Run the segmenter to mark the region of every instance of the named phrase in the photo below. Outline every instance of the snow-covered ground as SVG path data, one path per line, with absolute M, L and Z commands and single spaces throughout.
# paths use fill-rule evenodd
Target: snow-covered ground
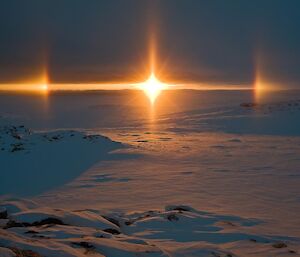
M 168 115 L 162 118 L 159 122 L 169 124 L 167 125 L 174 124 L 174 127 L 170 127 L 169 129 L 176 132 L 187 131 L 192 131 L 196 132 L 213 130 L 230 133 L 243 134 L 268 135 L 300 136 L 300 99 L 295 100 L 290 100 L 268 103 L 263 103 L 259 104 L 250 102 L 244 102 L 239 105 L 213 108 L 202 110 L 196 110 Z
M 60 209 L 52 209 L 45 207 L 38 207 L 34 202 L 24 201 L 8 201 L 1 208 L 8 211 L 1 221 L 3 229 L 0 230 L 0 244 L 5 247 L 0 248 L 0 254 L 7 256 L 119 256 L 227 256 L 249 255 L 260 256 L 296 255 L 296 251 L 300 250 L 299 239 L 285 236 L 273 236 L 253 233 L 250 228 L 262 222 L 254 219 L 246 219 L 234 216 L 214 214 L 196 210 L 188 206 L 168 206 L 163 210 L 154 210 L 142 212 L 126 213 L 102 213 L 98 210 L 83 210 L 67 211 Z
M 25 196 L 35 195 L 65 184 L 78 176 L 84 171 L 98 161 L 110 158 L 109 152 L 118 148 L 121 148 L 121 144 L 112 141 L 105 137 L 97 135 L 89 135 L 76 131 L 63 131 L 41 132 L 39 133 L 31 131 L 23 125 L 10 125 L 7 121 L 3 122 L 0 128 L 0 156 L 1 170 L 0 195 L 7 194 L 11 194 Z
M 60 105 L 57 100 L 50 104 L 47 116 L 27 111 L 21 115 L 14 106 L 14 113 L 6 111 L 1 121 L 1 146 L 0 157 L 1 169 L 0 192 L 1 197 L 0 218 L 0 256 L 223 256 L 300 256 L 300 229 L 299 225 L 300 201 L 300 101 L 295 92 L 282 98 L 274 96 L 273 101 L 256 103 L 245 93 L 225 93 L 224 98 L 219 92 L 207 94 L 212 98 L 219 99 L 215 104 L 206 102 L 206 98 L 195 93 L 188 97 L 184 91 L 181 96 L 189 107 L 181 108 L 182 102 L 173 100 L 167 111 L 155 111 L 140 115 L 146 109 L 132 110 L 133 103 L 124 105 L 129 117 L 119 111 L 123 105 L 113 108 L 105 94 L 105 105 L 92 103 L 86 107 L 69 104 L 67 110 L 62 110 L 65 120 L 56 116 Z M 32 131 L 26 128 L 31 122 L 34 126 Z M 206 105 L 196 103 L 200 98 Z M 179 107 L 171 109 L 175 101 Z M 103 121 L 103 126 L 98 126 L 99 119 Z M 105 120 L 107 114 L 114 116 Z M 112 95 L 112 104 L 117 97 Z M 55 130 L 48 124 L 55 124 Z M 82 116 L 83 124 L 79 122 Z

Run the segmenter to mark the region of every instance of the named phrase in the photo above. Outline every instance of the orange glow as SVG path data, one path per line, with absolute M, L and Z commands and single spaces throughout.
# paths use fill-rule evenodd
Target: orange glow
M 267 92 L 274 89 L 273 85 L 270 84 L 265 78 L 262 71 L 262 62 L 260 59 L 256 66 L 256 71 L 254 85 L 254 92 L 255 100 L 257 103 L 262 102 L 262 101 L 266 96 Z
M 46 68 L 43 68 L 41 73 L 39 76 L 23 82 L 24 83 L 14 83 L 4 84 L 0 84 L 0 90 L 7 91 L 21 91 L 25 92 L 30 91 L 38 93 L 44 93 L 48 92 L 49 88 L 49 84 L 48 73 Z
M 163 83 L 158 80 L 153 72 L 152 72 L 148 80 L 143 83 L 140 84 L 140 89 L 144 90 L 144 91 L 148 97 L 152 105 L 155 101 L 158 96 L 161 92 L 163 90 L 167 88 L 167 85 Z
M 32 82 L 14 83 L 10 83 L 0 84 L 0 91 L 18 91 L 22 92 L 23 91 L 33 92 L 40 93 L 38 92 L 57 91 L 61 90 L 64 91 L 74 91 L 97 90 L 119 90 L 136 89 L 136 83 L 127 82 L 121 83 L 54 83 L 36 82 Z
M 266 60 L 268 59 L 263 51 L 259 51 L 257 54 L 256 58 L 255 69 L 255 79 L 253 87 L 254 87 L 254 94 L 255 100 L 258 104 L 259 103 L 265 100 L 269 95 L 269 91 L 274 91 L 282 89 L 281 85 L 277 82 L 272 79 L 272 76 L 270 76 L 270 72 L 268 72 L 268 64 Z
M 167 88 L 167 85 L 161 82 L 156 76 L 154 71 L 156 70 L 157 57 L 156 50 L 156 39 L 155 34 L 153 29 L 152 28 L 150 32 L 149 49 L 149 64 L 151 73 L 150 74 L 149 78 L 144 82 L 139 84 L 138 88 L 139 88 L 145 92 L 145 93 L 148 97 L 152 105 L 155 101 L 161 92 L 163 90 Z
M 255 100 L 256 102 L 260 102 L 263 94 L 264 89 L 264 85 L 265 86 L 259 73 L 260 72 L 257 72 L 254 84 L 254 88 Z
M 282 89 L 282 87 L 280 83 L 277 83 L 271 80 L 273 79 L 264 75 L 262 71 L 258 68 L 256 72 L 254 84 L 254 87 L 255 101 L 259 103 L 268 97 L 268 93 L 272 91 L 277 91 Z
M 49 89 L 49 87 L 48 76 L 46 75 L 47 76 L 43 76 L 39 85 L 38 89 L 45 93 L 47 93 Z

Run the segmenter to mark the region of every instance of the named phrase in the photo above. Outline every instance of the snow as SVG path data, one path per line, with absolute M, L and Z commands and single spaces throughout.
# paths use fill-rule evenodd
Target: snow
M 105 219 L 99 216 L 92 212 L 86 211 L 67 212 L 63 212 L 59 210 L 49 210 L 47 207 L 39 209 L 25 211 L 14 214 L 10 217 L 13 221 L 17 222 L 26 223 L 33 223 L 37 221 L 41 221 L 47 218 L 55 218 L 61 220 L 65 224 L 78 226 L 93 227 L 93 228 L 106 229 L 110 228 L 114 229 L 118 229 L 118 227 L 112 224 Z
M 6 248 L 0 247 L 0 253 L 1 257 L 14 257 L 16 256 L 14 252 L 11 250 Z
M 185 102 L 181 103 L 179 95 L 164 111 L 159 111 L 149 120 L 145 116 L 146 107 L 137 108 L 130 98 L 127 102 L 118 97 L 106 95 L 102 97 L 77 96 L 81 101 L 72 102 L 67 95 L 49 100 L 49 110 L 32 111 L 27 107 L 19 113 L 18 104 L 9 103 L 11 113 L 0 119 L 0 161 L 1 165 L 0 194 L 0 214 L 7 212 L 7 217 L 0 218 L 0 256 L 14 256 L 21 253 L 39 257 L 63 256 L 213 256 L 227 257 L 234 256 L 300 256 L 299 212 L 300 178 L 299 174 L 300 160 L 300 102 L 296 92 L 268 101 L 257 103 L 243 92 L 227 93 L 183 92 Z M 6 98 L 0 95 L 2 110 Z M 218 99 L 213 103 L 208 103 L 209 99 Z M 156 103 L 159 109 L 159 99 Z
M 188 206 L 168 206 L 163 210 L 129 213 L 112 213 L 102 217 L 97 210 L 92 211 L 72 212 L 65 210 L 56 210 L 49 208 L 35 208 L 27 207 L 26 211 L 9 214 L 10 221 L 31 223 L 21 226 L 15 224 L 0 231 L 0 245 L 7 247 L 2 253 L 8 253 L 10 249 L 30 250 L 43 256 L 83 256 L 88 253 L 98 256 L 207 256 L 234 256 L 237 252 L 245 249 L 248 251 L 255 247 L 255 256 L 273 256 L 268 254 L 285 254 L 289 251 L 300 251 L 300 238 L 257 234 L 253 233 L 250 228 L 258 225 L 260 221 L 232 216 L 218 215 L 194 209 Z M 65 224 L 53 224 L 35 225 L 42 219 L 51 218 L 52 217 L 61 219 Z M 108 217 L 118 222 L 119 226 L 109 222 Z M 118 229 L 118 233 L 111 232 L 107 228 Z
M 195 110 L 181 113 L 177 113 L 161 118 L 161 122 L 168 125 L 170 131 L 182 132 L 191 131 L 197 132 L 206 131 L 219 131 L 228 133 L 241 134 L 270 135 L 300 136 L 300 100 L 291 100 L 289 101 L 257 104 L 246 107 L 243 104 L 234 106 L 219 107 L 203 110 Z
M 0 194 L 10 194 L 26 196 L 35 195 L 64 184 L 78 176 L 88 168 L 100 160 L 109 159 L 109 152 L 116 149 L 121 148 L 121 144 L 112 141 L 105 137 L 97 135 L 90 135 L 77 131 L 66 130 L 62 131 L 38 132 L 33 132 L 21 125 L 17 126 L 13 125 L 3 125 L 0 128 L 0 143 L 1 147 L 0 162 L 2 165 L 0 187 Z

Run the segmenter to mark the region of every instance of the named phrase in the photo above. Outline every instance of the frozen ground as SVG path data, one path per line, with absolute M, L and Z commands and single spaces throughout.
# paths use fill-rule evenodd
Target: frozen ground
M 89 135 L 75 131 L 71 131 L 33 132 L 22 125 L 12 125 L 7 121 L 3 120 L 0 129 L 0 156 L 1 170 L 0 195 L 7 194 L 26 196 L 35 195 L 60 186 L 74 179 L 91 166 L 98 161 L 110 158 L 109 152 L 117 148 L 121 148 L 121 144 L 112 141 L 105 137 L 97 135 Z
M 54 110 L 60 105 L 56 103 L 47 111 L 51 114 L 39 120 L 39 114 L 35 113 L 32 123 L 35 131 L 30 133 L 23 127 L 16 127 L 21 139 L 15 137 L 14 127 L 2 127 L 2 131 L 11 131 L 2 138 L 6 149 L 0 153 L 1 164 L 8 169 L 1 171 L 8 183 L 1 181 L 2 206 L 0 210 L 0 256 L 127 256 L 300 256 L 300 230 L 299 225 L 300 197 L 300 103 L 294 91 L 290 96 L 254 105 L 252 99 L 244 94 L 222 97 L 218 104 L 206 103 L 207 108 L 195 104 L 200 97 L 192 95 L 187 104 L 189 108 L 164 112 L 157 110 L 142 117 L 139 110 L 132 110 L 126 105 L 130 119 L 126 119 L 123 112 L 119 116 L 120 123 L 114 127 L 114 121 L 118 116 L 105 121 L 104 114 L 117 115 L 122 106 L 113 107 L 105 102 L 105 106 L 91 104 L 85 112 L 92 111 L 89 117 L 76 105 L 68 106 L 66 120 L 59 120 Z M 15 114 L 6 112 L 2 120 L 9 121 L 13 124 L 30 123 L 30 117 L 21 117 L 15 106 Z M 28 182 L 20 181 L 16 188 L 12 183 L 26 171 L 26 176 L 33 178 Z M 93 120 L 98 124 L 97 111 L 102 114 L 104 126 L 92 126 Z M 16 194 L 22 196 L 31 196 L 29 201 L 11 197 Z M 111 139 L 87 135 L 104 134 Z M 52 122 L 56 124 L 57 131 L 50 131 Z M 27 149 L 12 151 L 17 146 Z M 49 178 L 45 179 L 40 170 L 44 171 Z M 222 100 L 230 104 L 219 105 Z M 83 116 L 83 124 L 77 122 Z
M 296 256 L 299 249 L 299 239 L 285 236 L 273 236 L 253 233 L 250 228 L 262 222 L 258 220 L 226 215 L 218 215 L 193 209 L 188 206 L 168 206 L 163 210 L 157 210 L 129 213 L 103 213 L 94 209 L 67 211 L 60 209 L 52 209 L 45 207 L 38 207 L 34 202 L 22 201 L 11 201 L 5 203 L 1 209 L 7 210 L 7 216 L 2 221 L 3 229 L 0 230 L 0 244 L 4 247 L 0 248 L 1 256 L 36 256 L 153 256 L 227 256 L 283 256 L 287 255 Z

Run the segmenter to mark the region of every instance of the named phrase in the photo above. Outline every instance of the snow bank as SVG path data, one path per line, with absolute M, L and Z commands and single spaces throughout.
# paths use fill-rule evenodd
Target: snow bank
M 69 131 L 37 132 L 33 132 L 23 126 L 5 125 L 0 126 L 0 158 L 1 168 L 0 195 L 11 194 L 21 196 L 27 196 L 36 195 L 60 186 L 74 179 L 98 161 L 109 159 L 109 152 L 122 147 L 120 143 L 114 142 L 107 138 L 99 135 L 88 135 L 82 132 L 67 130 Z
M 300 250 L 300 239 L 281 236 L 258 235 L 251 232 L 251 227 L 258 225 L 260 221 L 231 216 L 217 215 L 210 213 L 196 210 L 188 206 L 167 206 L 165 210 L 159 210 L 122 214 L 124 213 L 115 213 L 102 216 L 99 210 L 70 211 L 28 206 L 24 204 L 24 210 L 12 213 L 8 212 L 8 225 L 0 229 L 0 256 L 15 256 L 15 253 L 32 254 L 27 256 L 42 256 L 46 257 L 59 256 L 63 257 L 76 256 L 85 256 L 89 254 L 96 256 L 122 257 L 131 256 L 215 256 L 225 257 L 241 255 L 246 256 L 272 256 L 276 255 L 287 256 Z M 3 209 L 13 204 L 11 202 L 2 204 Z

